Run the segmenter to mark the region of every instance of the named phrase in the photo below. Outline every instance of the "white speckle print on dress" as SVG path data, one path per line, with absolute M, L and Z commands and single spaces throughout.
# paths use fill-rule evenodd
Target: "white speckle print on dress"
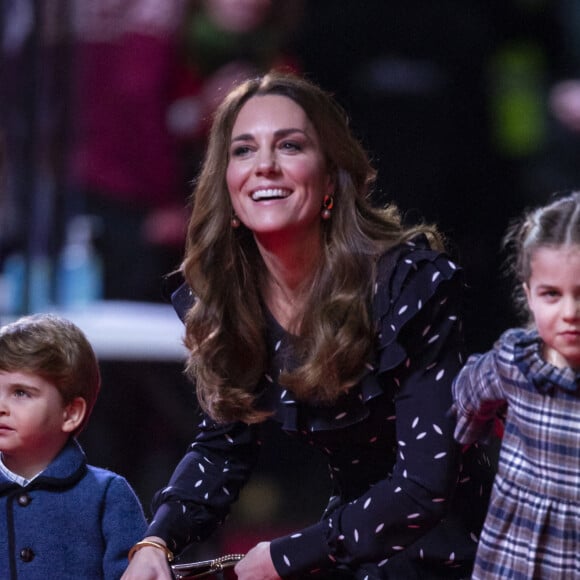
M 256 390 L 262 409 L 272 412 L 272 422 L 300 442 L 321 450 L 330 474 L 331 498 L 327 512 L 319 521 L 271 541 L 269 550 L 275 566 L 286 577 L 331 577 L 335 567 L 351 569 L 357 578 L 407 578 L 398 574 L 400 564 L 415 577 L 456 579 L 470 577 L 470 558 L 475 554 L 477 524 L 467 521 L 477 510 L 460 510 L 455 513 L 450 498 L 470 507 L 488 501 L 485 492 L 478 501 L 479 485 L 449 475 L 457 463 L 452 421 L 447 414 L 451 405 L 451 382 L 461 366 L 459 300 L 463 287 L 462 272 L 442 254 L 430 250 L 424 237 L 394 248 L 377 261 L 371 311 L 376 327 L 376 348 L 361 365 L 360 381 L 333 404 L 321 406 L 297 400 L 292 392 L 279 384 L 280 371 L 295 363 L 292 357 L 293 338 L 266 312 L 266 329 L 269 363 Z M 236 423 L 221 425 L 204 416 L 196 440 L 173 475 L 169 486 L 154 498 L 154 506 L 164 506 L 163 516 L 155 517 L 147 533 L 169 539 L 179 552 L 187 538 L 208 536 L 226 517 L 258 459 L 260 439 L 268 444 L 267 431 L 262 424 L 250 425 Z M 442 520 L 448 506 L 452 517 Z

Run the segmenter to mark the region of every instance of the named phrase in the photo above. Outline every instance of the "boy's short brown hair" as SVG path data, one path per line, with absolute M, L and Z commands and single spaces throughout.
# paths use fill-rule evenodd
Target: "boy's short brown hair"
M 86 426 L 99 392 L 101 383 L 98 361 L 91 345 L 83 332 L 69 320 L 52 314 L 37 314 L 23 317 L 0 328 L 0 371 L 11 372 L 26 372 L 38 375 L 50 382 L 57 388 L 66 404 L 78 397 L 82 397 L 86 401 L 87 409 L 85 416 L 75 435 L 79 433 Z

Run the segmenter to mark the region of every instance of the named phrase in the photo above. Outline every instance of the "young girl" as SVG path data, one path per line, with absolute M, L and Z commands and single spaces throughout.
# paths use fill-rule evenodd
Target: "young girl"
M 531 320 L 527 327 L 507 330 L 490 352 L 471 356 L 455 381 L 453 387 L 458 419 L 455 436 L 463 444 L 486 438 L 493 428 L 497 413 L 508 407 L 498 470 L 486 519 L 480 539 L 472 578 L 532 579 L 539 578 L 580 578 L 580 322 L 580 192 L 575 192 L 527 214 L 507 232 L 505 242 L 512 255 L 510 264 L 517 279 L 516 299 Z

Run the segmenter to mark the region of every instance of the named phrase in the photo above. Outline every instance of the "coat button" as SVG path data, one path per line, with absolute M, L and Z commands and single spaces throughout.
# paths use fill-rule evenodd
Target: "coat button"
M 24 562 L 30 562 L 34 559 L 35 555 L 34 551 L 30 548 L 23 548 L 20 552 L 20 559 Z
M 28 506 L 31 502 L 31 498 L 28 494 L 24 493 L 20 495 L 19 494 L 17 501 L 20 506 L 24 507 Z

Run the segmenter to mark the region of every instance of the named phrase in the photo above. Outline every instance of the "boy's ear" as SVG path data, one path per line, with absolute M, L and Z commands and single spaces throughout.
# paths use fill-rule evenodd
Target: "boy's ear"
M 62 428 L 63 432 L 70 433 L 74 432 L 81 424 L 85 416 L 87 409 L 86 400 L 81 397 L 77 397 L 67 404 L 66 403 L 63 413 L 63 421 Z

